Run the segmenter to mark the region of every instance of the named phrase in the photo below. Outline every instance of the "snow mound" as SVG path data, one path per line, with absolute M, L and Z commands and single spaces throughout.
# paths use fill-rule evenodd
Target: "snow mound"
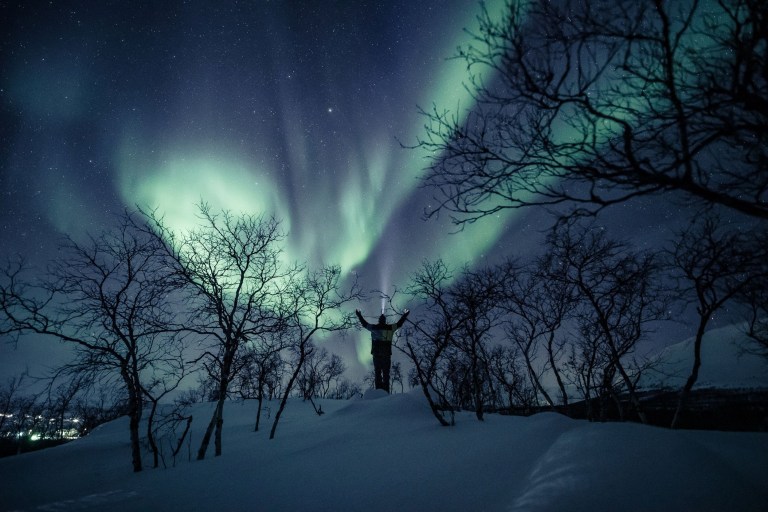
M 515 500 L 511 510 L 559 511 L 566 502 L 568 511 L 616 510 L 619 504 L 622 511 L 673 510 L 722 511 L 727 510 L 756 510 L 756 501 L 768 504 L 764 483 L 760 479 L 760 470 L 749 463 L 767 455 L 766 442 L 762 443 L 762 454 L 755 458 L 729 452 L 718 447 L 717 434 L 683 432 L 650 428 L 635 424 L 613 424 L 581 424 L 563 433 L 537 461 L 523 491 Z
M 374 400 L 384 398 L 390 394 L 381 389 L 370 389 L 364 393 L 362 397 L 363 400 Z

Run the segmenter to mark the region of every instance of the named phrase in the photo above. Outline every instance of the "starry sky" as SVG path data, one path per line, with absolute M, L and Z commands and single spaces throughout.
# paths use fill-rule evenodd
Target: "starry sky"
M 419 177 L 429 155 L 409 148 L 423 132 L 424 119 L 417 111 L 433 105 L 460 113 L 473 105 L 464 85 L 468 75 L 464 63 L 450 58 L 470 39 L 464 29 L 474 29 L 480 5 L 476 0 L 282 1 L 166 1 L 65 2 L 41 1 L 2 3 L 0 14 L 7 27 L 1 36 L 0 211 L 0 257 L 20 252 L 39 265 L 52 254 L 61 233 L 78 237 L 108 228 L 115 214 L 137 205 L 159 209 L 174 229 L 191 228 L 199 200 L 237 213 L 275 213 L 288 233 L 286 255 L 309 265 L 340 264 L 344 272 L 357 275 L 364 290 L 391 291 L 406 284 L 408 274 L 424 260 L 441 257 L 451 266 L 485 261 L 490 256 L 524 252 L 538 235 L 535 212 L 511 212 L 484 220 L 457 234 L 446 218 L 424 221 L 421 214 L 430 203 L 431 192 L 419 188 Z M 360 305 L 369 316 L 378 315 L 378 299 Z M 500 12 L 501 0 L 487 2 L 490 13 Z M 357 340 L 357 356 L 364 361 L 365 342 Z
M 420 217 L 429 197 L 418 193 L 418 177 L 427 155 L 400 145 L 415 143 L 424 123 L 417 106 L 465 109 L 471 100 L 462 86 L 467 74 L 461 62 L 447 59 L 468 39 L 462 28 L 472 28 L 479 6 L 475 0 L 443 2 L 110 2 L 103 6 L 87 2 L 34 2 L 6 8 L 12 27 L 3 40 L 3 106 L 2 233 L 4 244 L 32 247 L 52 232 L 74 234 L 102 230 L 110 214 L 137 204 L 159 208 L 175 228 L 191 227 L 195 205 L 201 198 L 218 207 L 246 213 L 274 212 L 290 234 L 288 249 L 292 259 L 340 264 L 344 270 L 364 270 L 370 286 L 388 286 L 400 274 L 404 247 L 418 260 L 438 254 L 454 254 L 457 261 L 471 260 L 489 249 L 501 237 L 503 223 L 492 222 L 461 237 L 445 237 L 445 223 L 424 224 Z M 365 263 L 372 263 L 380 275 L 371 277 Z
M 136 205 L 159 209 L 173 228 L 183 230 L 194 225 L 195 204 L 201 200 L 233 212 L 276 214 L 288 234 L 286 256 L 313 266 L 331 263 L 358 277 L 364 290 L 393 291 L 422 260 L 443 257 L 451 265 L 481 261 L 500 244 L 515 223 L 512 214 L 491 219 L 457 235 L 446 219 L 427 222 L 421 218 L 431 194 L 419 189 L 419 177 L 428 155 L 409 148 L 422 132 L 424 121 L 417 108 L 435 105 L 460 112 L 472 105 L 464 86 L 466 66 L 451 58 L 459 45 L 466 44 L 480 7 L 477 0 L 405 1 L 308 1 L 20 2 L 0 7 L 8 29 L 2 36 L 2 132 L 0 244 L 3 257 L 20 252 L 34 264 L 44 264 L 62 234 L 79 237 L 105 229 L 124 208 Z M 378 315 L 378 300 L 362 307 Z M 500 9 L 500 1 L 489 3 L 489 9 Z

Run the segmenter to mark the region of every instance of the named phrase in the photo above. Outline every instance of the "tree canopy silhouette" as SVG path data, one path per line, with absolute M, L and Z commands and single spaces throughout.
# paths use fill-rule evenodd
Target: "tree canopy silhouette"
M 498 18 L 485 11 L 471 45 L 459 49 L 457 57 L 465 61 L 472 76 L 467 86 L 476 101 L 469 113 L 425 109 L 426 132 L 416 145 L 433 155 L 422 183 L 435 191 L 437 202 L 427 215 L 449 211 L 454 221 L 462 225 L 506 209 L 537 205 L 567 205 L 566 214 L 596 212 L 608 206 L 650 194 L 673 194 L 682 204 L 717 205 L 766 221 L 768 215 L 768 4 L 759 0 L 740 0 L 665 2 L 658 0 L 595 2 L 584 0 L 508 2 L 505 16 Z

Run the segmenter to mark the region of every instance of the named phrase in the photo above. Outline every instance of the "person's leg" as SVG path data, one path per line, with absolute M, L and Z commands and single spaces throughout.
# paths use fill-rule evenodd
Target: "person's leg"
M 382 378 L 382 371 L 381 362 L 378 357 L 374 357 L 374 379 L 375 389 L 383 389 Z
M 385 358 L 381 367 L 382 369 L 382 387 L 388 394 L 390 391 L 390 374 L 391 360 L 391 356 Z

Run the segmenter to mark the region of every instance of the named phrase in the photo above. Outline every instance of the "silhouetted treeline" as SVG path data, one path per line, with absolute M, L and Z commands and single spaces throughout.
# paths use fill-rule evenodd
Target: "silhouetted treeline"
M 265 395 L 278 392 L 279 404 L 272 419 L 270 438 L 274 436 L 289 396 L 298 388 L 306 396 L 330 392 L 330 381 L 339 377 L 340 362 L 316 347 L 315 341 L 321 334 L 341 333 L 354 325 L 352 303 L 362 297 L 356 282 L 344 283 L 339 266 L 331 265 L 309 270 L 304 263 L 286 261 L 283 256 L 285 236 L 276 218 L 214 210 L 200 202 L 198 225 L 185 231 L 172 231 L 155 212 L 127 212 L 117 219 L 115 227 L 81 241 L 65 237 L 55 258 L 40 279 L 21 259 L 4 264 L 0 278 L 0 333 L 15 343 L 29 335 L 43 336 L 69 344 L 75 356 L 55 371 L 58 379 L 89 383 L 92 389 L 114 388 L 122 395 L 129 422 L 133 471 L 142 471 L 147 444 L 154 468 L 166 463 L 158 437 L 188 421 L 183 411 L 160 406 L 197 376 L 212 384 L 215 407 L 197 451 L 197 459 L 203 459 L 212 441 L 216 455 L 221 455 L 225 400 L 239 389 L 262 400 Z
M 406 291 L 414 315 L 398 346 L 413 364 L 410 383 L 421 387 L 438 421 L 444 425 L 452 424 L 451 410 L 472 410 L 480 421 L 486 411 L 532 412 L 547 409 L 567 413 L 579 402 L 578 416 L 593 420 L 623 419 L 650 422 L 645 410 L 647 397 L 642 378 L 653 370 L 663 371 L 663 362 L 653 358 L 642 343 L 687 309 L 695 311 L 692 329 L 694 366 L 678 393 L 677 413 L 671 412 L 668 424 L 675 428 L 698 377 L 702 339 L 714 314 L 728 311 L 731 322 L 749 320 L 760 303 L 755 303 L 754 287 L 766 283 L 768 245 L 760 234 L 728 231 L 716 217 L 702 216 L 662 251 L 638 250 L 627 242 L 612 239 L 602 227 L 588 220 L 573 219 L 559 223 L 549 232 L 541 255 L 528 261 L 512 260 L 482 268 L 449 269 L 442 261 L 426 262 L 413 275 Z M 744 340 L 754 337 L 755 323 L 744 323 Z

